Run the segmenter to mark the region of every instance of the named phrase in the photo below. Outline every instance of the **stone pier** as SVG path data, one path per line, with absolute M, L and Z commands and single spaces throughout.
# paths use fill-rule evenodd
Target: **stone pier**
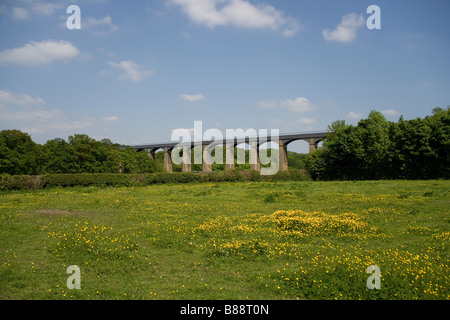
M 225 152 L 226 156 L 225 163 L 225 171 L 229 171 L 235 169 L 234 156 L 234 144 L 230 143 L 227 142 L 225 148 L 226 146 L 226 150 Z
M 182 172 L 191 172 L 191 148 L 187 147 L 183 147 L 182 152 L 183 153 L 182 158 Z
M 250 142 L 250 152 L 249 156 L 250 168 L 252 170 L 260 171 L 260 167 L 259 150 L 259 145 L 257 140 L 253 140 L 251 141 Z
M 154 161 L 156 159 L 155 156 L 155 150 L 153 149 L 147 149 L 148 157 L 152 160 Z
M 309 153 L 311 153 L 317 149 L 317 146 L 320 141 L 320 139 L 316 138 L 311 138 L 307 140 L 309 144 Z
M 203 172 L 212 172 L 212 157 L 211 155 L 212 149 L 209 148 L 208 145 L 203 145 L 202 148 L 203 152 L 202 153 L 203 157 L 202 158 L 203 168 Z
M 281 140 L 279 140 L 278 146 L 279 150 L 279 171 L 287 171 L 288 169 L 288 168 L 287 147 L 283 141 Z
M 170 173 L 172 173 L 172 160 L 171 153 L 173 148 L 165 147 L 164 150 L 164 171 Z

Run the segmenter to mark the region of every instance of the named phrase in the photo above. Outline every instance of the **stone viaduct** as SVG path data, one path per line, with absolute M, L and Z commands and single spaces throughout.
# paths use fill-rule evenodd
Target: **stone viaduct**
M 232 139 L 227 138 L 207 141 L 175 142 L 149 144 L 132 146 L 135 151 L 140 151 L 147 150 L 149 158 L 155 160 L 155 152 L 161 148 L 164 152 L 164 171 L 172 173 L 172 150 L 177 147 L 183 148 L 183 153 L 182 172 L 191 172 L 191 157 L 190 150 L 195 147 L 202 146 L 203 150 L 202 154 L 203 172 L 212 172 L 212 166 L 211 161 L 205 161 L 205 157 L 211 157 L 211 152 L 214 147 L 219 145 L 226 146 L 226 159 L 233 159 L 233 161 L 225 161 L 225 170 L 234 170 L 234 149 L 236 146 L 244 143 L 250 145 L 250 159 L 256 159 L 250 162 L 250 169 L 260 171 L 259 154 L 259 147 L 263 144 L 272 141 L 270 137 L 262 137 L 256 136 L 254 137 L 236 137 Z M 309 142 L 309 152 L 316 150 L 319 142 L 326 138 L 327 132 L 322 131 L 318 132 L 307 132 L 283 134 L 279 134 L 278 138 L 279 160 L 279 171 L 288 171 L 287 148 L 288 144 L 294 141 L 303 140 Z

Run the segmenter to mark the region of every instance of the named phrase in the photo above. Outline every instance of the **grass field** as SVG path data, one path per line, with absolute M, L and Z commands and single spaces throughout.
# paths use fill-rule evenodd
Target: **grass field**
M 5 192 L 0 194 L 0 299 L 310 299 L 449 299 L 450 181 L 400 181 L 322 182 L 303 181 L 299 182 L 255 182 L 158 185 L 136 188 L 74 188 Z M 66 268 L 75 264 L 81 269 L 81 289 L 68 290 Z M 368 290 L 366 284 L 369 275 L 366 271 L 370 265 L 377 265 L 381 271 L 381 289 Z

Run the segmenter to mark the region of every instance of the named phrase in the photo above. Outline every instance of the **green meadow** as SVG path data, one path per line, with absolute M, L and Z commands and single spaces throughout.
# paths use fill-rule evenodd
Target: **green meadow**
M 81 299 L 182 299 L 250 299 L 401 299 L 449 299 L 450 182 L 444 180 L 423 181 L 367 181 L 325 182 L 303 181 L 198 183 L 107 188 L 89 187 L 55 188 L 27 191 L 7 191 L 0 193 L 0 299 Z M 380 268 L 381 288 L 369 290 L 367 268 L 373 264 Z M 77 265 L 81 273 L 81 289 L 69 289 L 67 267 Z

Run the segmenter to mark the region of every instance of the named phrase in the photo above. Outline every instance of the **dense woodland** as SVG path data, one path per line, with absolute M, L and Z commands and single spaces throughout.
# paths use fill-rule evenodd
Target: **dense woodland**
M 432 115 L 421 118 L 405 120 L 401 116 L 397 122 L 387 121 L 383 115 L 376 111 L 372 111 L 367 118 L 359 121 L 356 126 L 347 124 L 343 121 L 336 121 L 330 125 L 328 129 L 329 133 L 321 148 L 307 157 L 306 164 L 309 173 L 314 179 L 329 180 L 360 180 L 383 179 L 425 179 L 450 178 L 450 106 L 446 109 L 438 108 L 433 109 Z
M 402 116 L 397 122 L 389 122 L 380 112 L 372 111 L 367 118 L 359 121 L 357 125 L 346 124 L 343 120 L 334 121 L 328 128 L 329 133 L 327 138 L 319 149 L 309 155 L 288 152 L 289 169 L 306 169 L 314 180 L 403 179 L 450 178 L 450 106 L 445 109 L 435 108 L 430 116 L 405 121 Z M 84 134 L 75 134 L 66 140 L 59 138 L 47 141 L 44 145 L 36 144 L 28 134 L 17 130 L 2 130 L 0 134 L 0 174 L 13 175 L 35 175 L 65 173 L 151 173 L 163 171 L 163 152 L 157 152 L 155 162 L 149 158 L 146 151 L 136 152 L 130 147 L 112 143 L 109 139 L 97 141 Z M 249 170 L 248 151 L 246 151 L 247 164 L 236 164 L 236 170 Z M 202 164 L 192 164 L 192 171 L 202 171 Z M 224 170 L 224 164 L 213 164 L 213 170 Z M 181 165 L 173 165 L 174 171 L 181 171 Z

